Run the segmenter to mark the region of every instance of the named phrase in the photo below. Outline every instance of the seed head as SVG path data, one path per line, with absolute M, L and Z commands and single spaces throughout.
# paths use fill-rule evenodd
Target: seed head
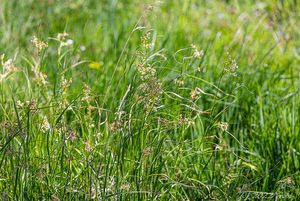
M 175 79 L 174 82 L 177 86 L 183 86 L 184 85 L 184 81 L 183 80 Z
M 227 131 L 228 127 L 228 123 L 226 122 L 219 122 L 217 126 L 223 131 Z
M 9 59 L 5 61 L 5 56 L 3 53 L 0 58 L 2 68 L 2 73 L 0 73 L 0 81 L 4 80 L 6 77 L 13 73 L 17 72 L 18 70 L 16 66 L 14 64 L 12 59 Z
M 27 107 L 29 110 L 30 111 L 33 113 L 36 113 L 38 110 L 36 103 L 33 99 L 32 101 L 26 101 L 25 103 Z
M 45 73 L 39 72 L 35 72 L 35 76 L 34 80 L 36 80 L 39 85 L 44 85 L 44 86 L 49 82 L 46 80 L 47 76 Z
M 156 71 L 155 69 L 149 66 L 145 67 L 141 65 L 139 65 L 137 69 L 139 70 L 137 71 L 141 74 L 140 75 L 142 81 L 148 80 L 155 77 Z
M 61 78 L 61 86 L 63 91 L 65 91 L 68 87 L 69 89 L 69 87 L 72 82 L 72 78 L 68 80 L 63 76 Z
M 91 88 L 88 86 L 90 85 L 84 84 L 83 92 L 83 96 L 81 100 L 84 101 L 89 101 L 91 98 Z
M 236 59 L 233 59 L 231 55 L 230 55 L 227 51 L 226 56 L 227 57 L 224 63 L 224 71 L 233 75 L 236 76 L 236 72 L 238 68 L 238 66 L 235 60 Z
M 128 191 L 130 190 L 130 184 L 128 183 L 124 184 L 121 185 L 121 190 Z
M 52 199 L 50 200 L 55 201 L 60 201 L 60 200 L 58 196 L 54 194 L 53 196 L 52 194 Z
M 148 147 L 143 150 L 143 154 L 145 157 L 149 156 L 153 153 L 153 149 L 150 147 Z
M 76 137 L 76 132 L 74 131 L 70 131 L 68 135 L 68 139 L 72 142 L 76 140 L 77 136 Z
M 43 41 L 39 39 L 35 36 L 34 35 L 31 41 L 35 46 L 38 50 L 39 52 L 44 49 L 48 47 L 48 43 Z
M 202 57 L 204 54 L 203 50 L 199 50 L 196 45 L 191 44 L 193 45 L 191 45 L 193 49 L 193 57 L 198 59 Z
M 50 123 L 49 123 L 47 118 L 46 115 L 43 119 L 42 125 L 41 128 L 43 132 L 46 132 L 50 130 L 51 128 Z
M 148 32 L 143 36 L 142 35 L 141 41 L 142 47 L 146 49 L 151 49 L 153 47 L 153 43 L 149 40 L 151 40 L 151 34 L 152 33 Z
M 66 37 L 70 35 L 66 32 L 62 32 L 64 33 L 58 33 L 56 39 L 57 37 L 57 40 L 61 41 L 61 42 L 66 40 Z
M 109 130 L 112 132 L 115 132 L 121 129 L 123 125 L 124 124 L 120 121 L 116 121 L 112 122 L 109 126 Z
M 90 141 L 86 141 L 88 142 L 84 142 L 85 146 L 85 151 L 88 152 L 92 151 L 93 147 Z
M 196 89 L 195 89 L 191 91 L 190 95 L 192 100 L 195 100 L 199 98 L 199 94 L 200 94 L 198 90 Z
M 188 127 L 192 125 L 194 125 L 194 121 L 189 118 L 184 117 L 181 113 L 177 124 L 179 126 L 188 126 Z
M 294 184 L 294 183 L 291 177 L 287 177 L 286 182 L 286 184 L 290 185 Z

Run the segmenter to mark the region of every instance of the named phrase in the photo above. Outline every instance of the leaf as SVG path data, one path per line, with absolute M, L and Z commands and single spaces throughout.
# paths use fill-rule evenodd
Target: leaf
M 242 164 L 256 171 L 257 171 L 257 167 L 254 165 L 246 162 L 242 162 Z

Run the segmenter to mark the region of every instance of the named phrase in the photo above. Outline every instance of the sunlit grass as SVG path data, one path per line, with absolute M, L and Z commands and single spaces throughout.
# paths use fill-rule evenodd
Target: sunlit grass
M 0 3 L 0 126 L 0 200 L 212 200 L 299 199 L 300 138 L 299 55 L 299 4 L 295 1 L 202 1 L 100 1 L 92 0 L 63 1 L 5 0 Z

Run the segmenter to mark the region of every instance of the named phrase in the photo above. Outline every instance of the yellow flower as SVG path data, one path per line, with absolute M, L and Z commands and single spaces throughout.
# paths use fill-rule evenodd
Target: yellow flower
M 88 68 L 99 70 L 103 64 L 103 62 L 90 62 L 88 66 L 90 67 Z

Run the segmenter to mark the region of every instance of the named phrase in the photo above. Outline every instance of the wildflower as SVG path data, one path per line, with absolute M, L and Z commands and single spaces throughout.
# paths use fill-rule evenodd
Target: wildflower
M 102 61 L 98 62 L 93 61 L 89 63 L 88 67 L 92 69 L 98 70 L 103 66 L 103 62 Z
M 81 45 L 80 48 L 81 51 L 85 51 L 86 49 L 87 48 L 83 45 Z
M 32 40 L 31 41 L 35 46 L 38 50 L 39 51 L 40 51 L 48 47 L 48 43 L 38 39 L 36 36 L 33 36 Z
M 66 42 L 66 45 L 73 45 L 74 41 L 72 39 L 68 39 Z
M 220 122 L 216 125 L 223 131 L 227 131 L 228 127 L 228 123 L 226 122 Z

